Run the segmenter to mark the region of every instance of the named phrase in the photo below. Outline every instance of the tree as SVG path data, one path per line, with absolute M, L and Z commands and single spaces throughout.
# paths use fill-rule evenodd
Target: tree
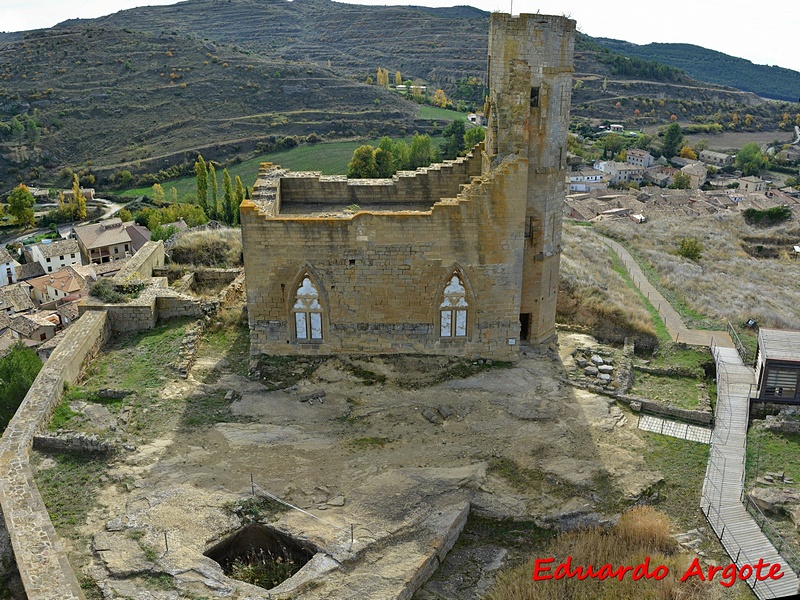
M 118 219 L 119 217 L 122 222 L 128 222 L 133 220 L 132 214 L 131 213 L 128 209 L 124 208 L 123 208 L 117 213 Z
M 177 189 L 173 185 L 170 189 L 171 197 L 171 202 L 173 203 L 177 203 L 178 201 L 178 194 Z
M 25 127 L 21 120 L 16 116 L 11 120 L 11 125 L 12 139 L 16 142 L 18 146 L 22 146 L 25 136 Z
M 377 176 L 383 178 L 390 178 L 394 174 L 395 170 L 392 152 L 383 148 L 378 147 L 374 152 L 375 161 Z
M 673 183 L 670 187 L 674 189 L 690 189 L 691 185 L 691 178 L 688 174 L 680 172 L 676 172 L 673 178 Z
M 763 168 L 767 168 L 767 162 L 761 152 L 760 147 L 756 142 L 751 142 L 744 145 L 736 156 L 736 166 L 747 176 L 751 175 L 758 176 Z
M 448 105 L 448 101 L 444 92 L 442 89 L 437 89 L 434 94 L 432 101 L 434 105 L 444 108 Z
M 400 71 L 396 71 L 395 78 L 395 85 L 402 85 L 403 80 L 402 79 L 401 73 Z
M 454 159 L 464 150 L 465 146 L 464 136 L 465 134 L 465 121 L 462 119 L 457 119 L 452 122 L 444 129 L 443 134 L 445 141 L 442 154 L 445 159 Z
M 73 174 L 72 193 L 72 200 L 70 204 L 74 209 L 73 217 L 77 220 L 81 220 L 86 218 L 87 214 L 86 198 L 83 196 L 77 174 Z
M 210 219 L 216 219 L 220 218 L 220 214 L 218 202 L 218 193 L 216 173 L 213 163 L 208 163 L 208 185 L 211 192 L 209 199 L 208 209 L 207 214 Z
M 465 131 L 464 135 L 465 147 L 468 149 L 470 149 L 485 139 L 485 129 L 482 127 L 473 127 Z
M 165 201 L 165 194 L 163 188 L 158 182 L 152 185 L 152 189 L 153 198 L 156 204 L 163 204 Z
M 351 161 L 348 164 L 348 178 L 373 178 L 378 177 L 378 173 L 374 148 L 369 145 L 362 145 L 354 151 Z
M 6 427 L 27 393 L 42 366 L 42 362 L 35 351 L 25 346 L 22 341 L 15 343 L 10 352 L 0 360 L 0 431 Z
M 666 128 L 662 145 L 662 153 L 666 158 L 670 158 L 676 155 L 684 144 L 684 137 L 682 133 L 680 123 L 674 122 Z
M 235 200 L 236 200 L 233 212 L 233 220 L 232 225 L 239 225 L 239 207 L 245 198 L 245 189 L 242 182 L 240 177 L 237 175 L 235 178 Z
M 197 197 L 198 204 L 203 210 L 207 212 L 208 206 L 208 172 L 207 167 L 202 155 L 199 155 L 195 165 Z
M 12 191 L 8 198 L 8 211 L 22 228 L 33 226 L 35 222 L 33 206 L 35 205 L 35 199 L 26 186 L 21 184 Z
M 409 168 L 414 169 L 421 167 L 430 165 L 436 158 L 432 144 L 431 138 L 427 134 L 423 135 L 415 134 L 412 140 L 409 156 Z
M 697 155 L 691 147 L 685 144 L 681 149 L 679 155 L 680 157 L 685 158 L 691 160 L 697 160 Z
M 601 141 L 601 146 L 603 150 L 603 154 L 604 158 L 609 157 L 613 157 L 617 154 L 624 148 L 625 140 L 618 134 L 611 133 L 604 136 Z
M 233 224 L 233 216 L 235 197 L 231 178 L 227 169 L 223 169 L 223 204 L 224 214 L 223 219 L 225 223 L 229 225 Z

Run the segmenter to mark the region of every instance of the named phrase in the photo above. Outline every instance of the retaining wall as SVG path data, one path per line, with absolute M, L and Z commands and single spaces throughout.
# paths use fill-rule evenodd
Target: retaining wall
M 162 241 L 147 241 L 123 267 L 114 277 L 115 282 L 124 279 L 138 273 L 140 277 L 146 279 L 152 277 L 154 268 L 163 267 L 165 258 L 164 245 Z
M 77 380 L 84 365 L 96 354 L 109 333 L 108 316 L 105 311 L 89 311 L 68 328 L 64 337 L 41 370 L 0 441 L 0 504 L 22 581 L 28 600 L 71 600 L 84 599 L 81 589 L 69 563 L 63 546 L 54 529 L 33 477 L 29 462 L 34 436 L 44 428 L 63 393 L 65 383 L 72 383 Z

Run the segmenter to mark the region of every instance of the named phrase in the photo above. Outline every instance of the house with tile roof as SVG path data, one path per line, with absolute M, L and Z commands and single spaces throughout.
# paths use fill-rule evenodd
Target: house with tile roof
M 17 281 L 22 282 L 38 277 L 46 273 L 38 262 L 32 262 L 18 265 L 16 270 L 17 276 Z
M 30 262 L 36 262 L 41 265 L 45 273 L 51 273 L 57 271 L 66 266 L 81 265 L 83 264 L 81 253 L 77 240 L 73 239 L 64 239 L 66 240 L 46 241 L 32 245 L 25 248 L 26 257 L 30 257 Z
M 0 288 L 0 311 L 4 312 L 10 316 L 31 312 L 36 308 L 29 294 L 29 286 L 23 283 L 19 283 Z
M 20 265 L 17 262 L 5 248 L 0 248 L 0 286 L 10 285 L 17 282 L 17 270 Z
M 81 274 L 76 268 L 67 266 L 56 272 L 27 281 L 30 286 L 33 299 L 40 304 L 67 299 L 75 300 L 88 295 L 88 288 L 92 280 L 90 276 Z
M 137 251 L 150 239 L 150 230 L 133 222 L 123 222 L 118 218 L 111 218 L 98 223 L 74 227 L 74 231 L 80 250 L 86 263 L 104 263 L 132 256 Z

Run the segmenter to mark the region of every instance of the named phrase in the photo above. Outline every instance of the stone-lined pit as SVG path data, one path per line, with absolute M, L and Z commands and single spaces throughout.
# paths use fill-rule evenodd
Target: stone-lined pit
M 271 527 L 261 524 L 252 524 L 243 527 L 210 548 L 204 554 L 219 564 L 227 576 L 268 589 L 278 586 L 298 572 L 317 552 L 310 544 L 297 541 Z

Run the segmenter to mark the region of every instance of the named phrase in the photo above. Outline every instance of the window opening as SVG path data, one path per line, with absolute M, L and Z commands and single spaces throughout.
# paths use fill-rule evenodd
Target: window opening
M 319 293 L 307 274 L 296 292 L 293 309 L 296 337 L 298 341 L 322 341 L 322 307 L 319 301 Z
M 451 338 L 466 337 L 467 333 L 467 318 L 468 304 L 466 298 L 466 291 L 461 280 L 458 275 L 454 273 L 445 288 L 443 294 L 444 298 L 440 306 L 440 336 L 444 338 Z

